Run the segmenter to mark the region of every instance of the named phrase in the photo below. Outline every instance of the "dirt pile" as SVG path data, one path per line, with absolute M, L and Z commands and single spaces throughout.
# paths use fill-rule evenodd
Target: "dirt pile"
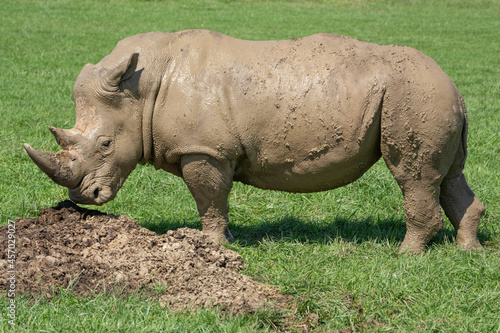
M 17 258 L 15 262 L 17 294 L 28 292 L 38 295 L 42 293 L 50 298 L 53 290 L 70 287 L 77 294 L 87 295 L 105 290 L 127 292 L 144 291 L 166 305 L 175 309 L 182 309 L 193 305 L 203 307 L 218 306 L 233 313 L 249 313 L 265 306 L 274 306 L 287 300 L 276 288 L 259 283 L 249 277 L 237 273 L 244 265 L 240 255 L 211 241 L 198 230 L 184 228 L 158 235 L 138 225 L 136 221 L 123 216 L 108 215 L 79 207 L 68 201 L 63 201 L 56 207 L 43 209 L 37 218 L 18 219 L 15 224 Z M 7 253 L 4 249 L 0 258 L 0 271 L 8 271 Z M 7 274 L 0 274 L 0 290 L 7 290 Z M 7 249 L 7 236 L 2 238 L 2 248 Z M 7 226 L 1 226 L 1 235 L 7 235 Z

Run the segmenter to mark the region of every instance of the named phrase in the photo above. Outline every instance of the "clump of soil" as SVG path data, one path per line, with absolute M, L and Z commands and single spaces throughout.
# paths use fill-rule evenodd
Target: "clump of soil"
M 81 208 L 69 201 L 63 201 L 56 207 L 43 209 L 37 218 L 16 219 L 16 293 L 42 294 L 50 298 L 60 288 L 70 288 L 76 294 L 87 295 L 104 290 L 126 292 L 145 291 L 176 311 L 195 306 L 202 307 L 218 306 L 225 311 L 236 313 L 249 313 L 267 306 L 275 307 L 286 301 L 286 297 L 280 294 L 276 288 L 262 284 L 249 277 L 237 273 L 243 266 L 242 257 L 233 251 L 213 242 L 198 230 L 184 228 L 158 235 L 138 225 L 137 221 L 124 216 L 115 216 Z M 8 270 L 7 252 L 3 250 L 0 259 L 0 267 L 3 272 Z M 1 274 L 0 279 L 0 289 L 7 290 L 7 274 Z M 1 235 L 7 235 L 7 226 L 1 226 Z M 7 249 L 7 236 L 2 239 L 3 249 Z

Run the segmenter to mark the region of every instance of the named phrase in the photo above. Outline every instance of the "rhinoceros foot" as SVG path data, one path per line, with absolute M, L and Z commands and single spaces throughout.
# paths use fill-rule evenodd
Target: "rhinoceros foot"
M 203 233 L 209 236 L 214 242 L 222 244 L 228 244 L 234 242 L 234 238 L 229 230 L 226 227 L 226 231 L 222 233 L 220 232 L 215 231 L 213 232 L 204 230 L 203 228 Z

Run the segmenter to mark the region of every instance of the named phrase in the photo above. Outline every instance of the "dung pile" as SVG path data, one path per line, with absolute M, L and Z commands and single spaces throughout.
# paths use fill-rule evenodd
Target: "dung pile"
M 63 201 L 56 207 L 43 209 L 37 218 L 17 219 L 15 232 L 17 257 L 15 263 L 17 293 L 42 294 L 49 298 L 61 288 L 70 288 L 75 294 L 90 295 L 95 292 L 133 292 L 138 291 L 145 292 L 162 303 L 176 310 L 194 306 L 203 307 L 217 306 L 225 311 L 235 313 L 249 313 L 266 306 L 275 306 L 286 301 L 286 297 L 280 294 L 276 288 L 262 284 L 249 277 L 237 273 L 243 266 L 242 257 L 233 251 L 213 242 L 199 231 L 187 228 L 169 231 L 163 235 L 159 235 L 138 225 L 137 221 L 124 216 L 107 215 L 98 211 L 84 209 L 69 201 Z M 3 250 L 0 259 L 0 268 L 4 271 L 8 270 L 7 252 Z M 2 249 L 7 249 L 7 226 L 1 226 Z M 0 274 L 0 290 L 7 290 L 7 274 Z

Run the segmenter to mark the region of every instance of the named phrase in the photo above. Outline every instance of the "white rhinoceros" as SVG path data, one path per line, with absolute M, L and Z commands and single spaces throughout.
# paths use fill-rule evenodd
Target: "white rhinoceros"
M 210 31 L 192 30 L 175 33 L 150 33 L 133 36 L 120 41 L 113 52 L 96 65 L 86 64 L 76 81 L 73 96 L 76 107 L 76 124 L 72 130 L 50 128 L 63 150 L 57 153 L 38 152 L 26 144 L 25 148 L 35 163 L 58 184 L 68 187 L 70 198 L 79 203 L 100 205 L 113 199 L 126 178 L 138 163 L 149 163 L 183 178 L 196 201 L 205 232 L 222 242 L 233 239 L 228 229 L 228 196 L 234 180 L 260 188 L 294 192 L 312 192 L 332 189 L 354 182 L 382 156 L 402 191 L 405 203 L 407 232 L 401 247 L 401 251 L 420 251 L 443 226 L 442 207 L 457 231 L 457 244 L 467 248 L 481 248 L 476 232 L 484 207 L 468 186 L 462 172 L 466 156 L 467 116 L 462 97 L 448 77 L 434 61 L 413 48 L 394 46 L 380 46 L 337 35 L 323 34 L 283 41 L 244 41 Z

